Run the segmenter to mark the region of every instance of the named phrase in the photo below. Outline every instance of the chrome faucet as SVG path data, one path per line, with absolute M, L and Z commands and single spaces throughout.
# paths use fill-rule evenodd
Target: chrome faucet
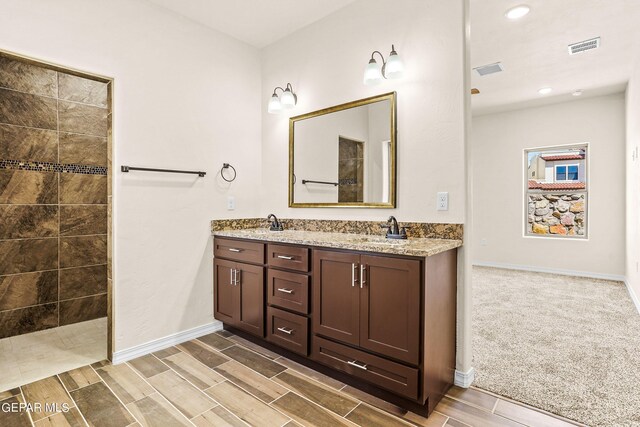
M 395 217 L 391 215 L 388 219 L 386 224 L 381 224 L 381 227 L 387 228 L 386 238 L 391 239 L 407 239 L 406 229 L 411 227 L 400 227 Z
M 270 227 L 270 231 L 283 231 L 283 226 L 274 214 L 269 214 L 267 218 L 268 221 L 271 221 Z

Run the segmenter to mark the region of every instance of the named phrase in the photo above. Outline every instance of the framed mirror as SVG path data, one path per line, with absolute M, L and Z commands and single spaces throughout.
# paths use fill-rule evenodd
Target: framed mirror
M 396 208 L 396 93 L 392 92 L 289 118 L 289 207 L 339 207 Z

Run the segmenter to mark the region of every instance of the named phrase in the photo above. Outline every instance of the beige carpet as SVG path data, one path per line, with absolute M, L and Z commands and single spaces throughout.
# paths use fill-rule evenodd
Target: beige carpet
M 610 281 L 480 267 L 474 267 L 473 278 L 474 307 L 473 332 L 474 360 L 473 365 L 476 370 L 475 386 L 592 426 L 640 426 L 640 317 L 633 304 L 623 283 Z

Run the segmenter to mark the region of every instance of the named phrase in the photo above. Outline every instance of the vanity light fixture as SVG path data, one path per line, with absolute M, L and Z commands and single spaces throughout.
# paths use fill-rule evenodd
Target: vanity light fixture
M 284 89 L 279 86 L 275 88 L 271 98 L 270 99 L 268 105 L 268 112 L 274 114 L 279 113 L 286 109 L 292 109 L 296 105 L 297 101 L 297 97 L 293 91 L 292 85 L 289 82 Z M 279 89 L 283 92 L 278 98 L 277 91 Z
M 383 79 L 398 79 L 402 77 L 404 70 L 404 64 L 395 50 L 393 43 L 392 45 L 392 49 L 387 60 L 384 57 L 378 50 L 372 52 L 371 57 L 365 69 L 363 81 L 364 85 L 372 85 L 380 83 Z M 382 67 L 379 67 L 374 57 L 376 53 L 379 55 L 382 60 Z

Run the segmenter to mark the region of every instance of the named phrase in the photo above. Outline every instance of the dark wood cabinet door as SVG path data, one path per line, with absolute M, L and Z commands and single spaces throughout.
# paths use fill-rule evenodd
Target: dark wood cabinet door
M 313 329 L 314 333 L 348 343 L 357 345 L 359 340 L 359 303 L 358 266 L 360 258 L 359 254 L 331 251 L 315 250 L 313 255 L 314 265 L 313 288 Z
M 238 263 L 236 264 L 237 274 L 238 301 L 237 308 L 237 315 L 235 319 L 235 326 L 241 329 L 260 337 L 264 337 L 264 267 Z
M 403 361 L 417 365 L 419 360 L 420 328 L 420 261 L 378 256 L 362 255 L 360 261 L 363 268 L 363 284 L 360 290 L 360 334 L 359 345 L 363 348 Z
M 214 318 L 228 324 L 235 325 L 234 319 L 236 311 L 237 297 L 237 288 L 234 284 L 233 273 L 236 263 L 232 261 L 223 260 L 215 258 L 214 261 Z

